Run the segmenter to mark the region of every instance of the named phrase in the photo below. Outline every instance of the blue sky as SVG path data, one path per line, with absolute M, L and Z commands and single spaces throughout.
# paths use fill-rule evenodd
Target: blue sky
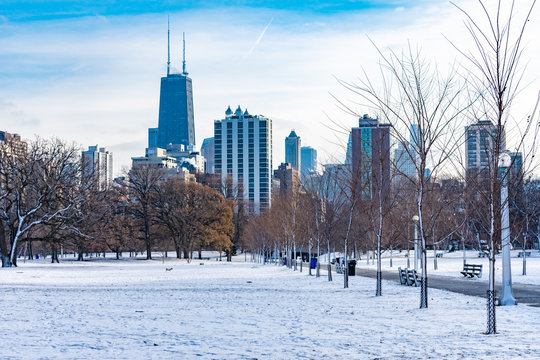
M 405 5 L 411 2 L 406 0 L 384 1 L 351 0 L 347 1 L 313 1 L 291 0 L 272 1 L 256 0 L 219 1 L 197 0 L 169 1 L 139 1 L 135 0 L 129 1 L 94 1 L 90 0 L 74 1 L 41 1 L 37 0 L 31 1 L 5 0 L 0 14 L 7 17 L 11 21 L 55 20 L 76 17 L 81 17 L 99 15 L 105 16 L 136 15 L 155 13 L 171 13 L 192 10 L 230 8 L 276 9 L 278 10 L 293 11 L 305 14 L 332 14 L 369 9 L 386 9 Z
M 409 42 L 420 45 L 427 56 L 437 60 L 442 68 L 458 56 L 442 35 L 457 39 L 463 38 L 462 16 L 446 1 L 311 1 L 307 7 L 304 1 L 21 1 L 3 0 L 0 9 L 0 130 L 20 133 L 24 138 L 56 136 L 85 146 L 94 145 L 107 146 L 114 152 L 115 172 L 130 164 L 130 157 L 143 155 L 147 140 L 147 128 L 157 126 L 160 78 L 166 72 L 167 42 L 167 15 L 171 20 L 172 67 L 181 68 L 181 37 L 184 30 L 187 37 L 187 69 L 193 81 L 197 145 L 213 134 L 213 120 L 222 118 L 226 106 L 247 108 L 251 113 L 262 114 L 273 119 L 274 168 L 284 161 L 284 139 L 293 128 L 302 139 L 302 144 L 318 148 L 322 163 L 342 161 L 347 134 L 343 129 L 352 127 L 357 121 L 355 117 L 344 113 L 330 94 L 352 104 L 359 114 L 370 112 L 336 82 L 336 78 L 354 81 L 364 71 L 376 71 L 378 58 L 367 35 L 382 48 L 401 49 Z M 537 59 L 538 43 L 531 41 L 527 54 L 529 59 Z M 536 88 L 524 90 L 524 97 L 536 96 Z M 538 78 L 534 72 L 528 78 Z

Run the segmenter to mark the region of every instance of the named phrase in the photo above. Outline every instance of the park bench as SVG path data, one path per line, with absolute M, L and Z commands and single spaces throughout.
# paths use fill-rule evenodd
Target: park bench
M 400 267 L 398 267 L 398 271 L 401 285 L 406 285 L 407 283 L 407 269 L 403 269 Z
M 444 253 L 440 252 L 435 254 L 436 258 L 442 258 Z
M 416 270 L 407 268 L 405 269 L 398 268 L 400 280 L 400 283 L 403 285 L 413 286 L 414 285 L 416 287 L 420 285 L 421 281 L 421 279 L 418 274 Z
M 421 280 L 416 270 L 412 269 L 407 269 L 407 278 L 409 287 L 414 285 L 416 287 L 420 285 L 421 281 Z
M 525 251 L 525 256 L 529 257 L 531 255 L 531 251 Z M 521 250 L 518 254 L 518 257 L 523 257 L 523 253 Z
M 461 274 L 466 277 L 472 278 L 475 276 L 480 279 L 482 272 L 482 265 L 472 264 L 464 264 L 463 269 L 463 271 L 461 271 Z
M 338 262 L 336 262 L 336 273 L 341 274 L 345 273 L 344 272 L 344 265 L 343 265 Z

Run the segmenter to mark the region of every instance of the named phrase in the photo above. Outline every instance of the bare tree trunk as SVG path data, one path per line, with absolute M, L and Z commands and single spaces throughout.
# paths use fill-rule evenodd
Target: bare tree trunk
M 463 265 L 466 265 L 466 251 L 465 240 L 463 236 L 462 236 L 463 252 Z
M 331 260 L 330 262 L 330 241 L 331 240 L 327 239 L 328 251 L 327 272 L 327 275 L 328 281 L 332 281 Z
M 434 241 L 433 245 L 434 253 L 434 270 L 437 270 L 438 269 L 437 258 L 437 251 L 436 244 Z
M 7 237 L 5 237 L 4 226 L 2 221 L 0 219 L 0 255 L 2 263 L 2 267 L 9 267 L 13 266 L 12 262 L 10 261 L 10 257 L 8 252 Z
M 33 258 L 33 253 L 32 242 L 31 240 L 27 240 L 27 250 L 28 260 L 32 260 Z
M 297 253 L 296 244 L 294 238 L 294 232 L 293 234 L 293 246 L 294 256 L 293 254 L 294 260 L 293 258 L 294 266 L 294 271 L 298 270 L 297 269 Z
M 148 219 L 146 217 L 144 221 L 145 231 L 145 235 L 146 255 L 146 259 L 152 259 L 151 250 L 150 231 L 149 227 L 150 228 Z
M 382 279 L 381 248 L 381 237 L 380 233 L 376 236 L 378 237 L 377 244 L 377 277 L 376 292 L 376 296 L 382 296 Z
M 312 269 L 311 265 L 312 253 L 312 246 L 311 242 L 312 240 L 310 237 L 309 241 L 308 252 L 309 252 L 308 257 L 308 265 L 309 273 L 308 271 L 309 276 L 312 276 Z
M 316 277 L 320 277 L 320 239 L 318 236 L 317 243 L 317 251 L 316 268 Z
M 523 259 L 522 276 L 525 276 L 526 274 L 526 251 L 527 235 L 524 235 L 523 246 L 523 253 L 522 251 Z
M 490 222 L 489 247 L 490 245 L 489 254 L 489 289 L 487 292 L 487 327 L 486 334 L 496 334 L 495 290 L 495 241 L 494 237 L 495 227 L 494 200 L 492 195 L 491 197 L 490 206 Z M 493 195 L 494 191 L 492 189 L 491 194 Z M 493 183 L 491 185 L 493 188 Z
M 426 247 L 425 236 L 423 228 L 422 199 L 424 189 L 423 186 L 423 179 L 419 183 L 419 188 L 417 196 L 418 218 L 419 216 L 418 224 L 418 228 L 420 235 L 422 256 L 423 260 L 421 265 L 422 271 L 422 276 L 420 296 L 420 308 L 422 309 L 428 307 L 428 288 L 427 265 L 427 256 Z
M 347 238 L 344 245 L 344 268 L 343 272 L 344 276 L 344 288 L 348 288 L 348 270 L 347 251 L 347 241 L 348 243 Z

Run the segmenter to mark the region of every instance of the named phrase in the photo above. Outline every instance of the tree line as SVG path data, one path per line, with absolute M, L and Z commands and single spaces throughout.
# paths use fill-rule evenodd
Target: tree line
M 159 168 L 148 166 L 133 167 L 122 180 L 105 187 L 99 184 L 99 176 L 82 161 L 80 147 L 55 139 L 37 139 L 29 143 L 26 151 L 17 150 L 10 143 L 0 144 L 0 255 L 3 267 L 16 266 L 18 256 L 32 258 L 37 249 L 50 254 L 53 262 L 59 262 L 58 254 L 62 251 L 77 253 L 79 261 L 83 259 L 83 254 L 93 252 L 115 252 L 118 259 L 125 250 L 133 253 L 145 251 L 147 259 L 151 259 L 153 251 L 175 250 L 178 258 L 192 258 L 194 252 L 198 252 L 200 257 L 203 249 L 211 249 L 224 252 L 230 251 L 233 244 L 235 228 L 233 221 L 234 202 L 225 198 L 219 191 L 195 182 L 185 182 L 176 176 Z

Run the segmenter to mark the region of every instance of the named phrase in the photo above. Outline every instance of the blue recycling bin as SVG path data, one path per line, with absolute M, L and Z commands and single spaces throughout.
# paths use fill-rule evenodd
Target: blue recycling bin
M 317 262 L 317 258 L 311 258 L 311 269 L 315 269 L 316 267 Z
M 36 259 L 39 259 L 39 255 L 37 253 L 35 256 Z

